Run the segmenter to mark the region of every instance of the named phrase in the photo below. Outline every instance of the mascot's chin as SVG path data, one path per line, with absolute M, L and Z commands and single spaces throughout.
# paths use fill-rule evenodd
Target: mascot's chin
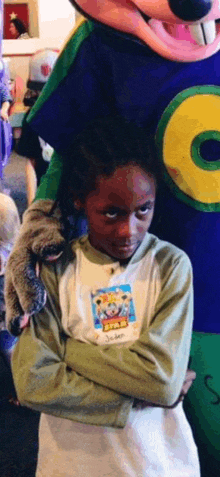
M 198 61 L 209 57 L 218 51 L 220 47 L 220 5 L 218 1 L 196 0 L 192 1 L 186 0 L 181 1 L 175 0 L 150 1 L 146 0 L 135 0 L 131 2 L 126 0 L 91 0 L 87 1 L 83 0 L 71 0 L 71 3 L 92 19 L 97 20 L 113 28 L 135 36 L 144 42 L 160 55 L 168 59 L 175 61 L 189 62 Z

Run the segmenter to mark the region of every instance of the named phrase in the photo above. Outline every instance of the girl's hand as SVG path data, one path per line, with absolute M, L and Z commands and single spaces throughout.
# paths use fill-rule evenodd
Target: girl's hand
M 156 404 L 136 399 L 134 401 L 133 408 L 137 409 L 138 410 L 144 409 L 147 407 L 161 407 L 169 409 L 172 409 L 176 407 L 184 398 L 188 392 L 192 384 L 196 378 L 196 374 L 195 371 L 188 369 L 186 373 L 185 379 L 178 399 L 177 400 L 173 405 L 169 406 L 160 406 Z
M 195 371 L 188 369 L 186 373 L 185 379 L 183 385 L 178 402 L 184 399 L 184 398 L 188 392 L 192 384 L 196 378 L 196 374 Z

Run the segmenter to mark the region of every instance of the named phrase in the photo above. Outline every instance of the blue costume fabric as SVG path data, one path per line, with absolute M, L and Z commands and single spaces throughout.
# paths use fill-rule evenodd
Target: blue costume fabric
M 88 21 L 80 26 L 63 51 L 41 96 L 31 112 L 30 123 L 37 133 L 60 154 L 65 150 L 74 135 L 81 131 L 93 118 L 116 114 L 119 114 L 143 127 L 148 126 L 155 133 L 164 169 L 165 180 L 158 197 L 157 212 L 152 231 L 161 238 L 170 241 L 186 251 L 192 262 L 194 273 L 195 301 L 195 316 L 191 358 L 191 366 L 197 373 L 197 381 L 188 394 L 188 408 L 201 456 L 205 451 L 211 464 L 219 466 L 220 460 L 220 381 L 217 362 L 220 339 L 219 300 L 220 266 L 219 240 L 220 234 L 220 171 L 220 126 L 218 118 L 220 111 L 220 52 L 207 59 L 191 63 L 174 62 L 161 57 L 147 46 L 136 39 L 94 22 Z M 37 198 L 55 198 L 58 186 L 61 164 L 60 157 L 56 153 L 39 189 Z M 169 160 L 169 151 L 164 155 L 167 137 L 180 145 L 178 152 L 178 180 L 175 179 L 176 170 L 166 164 Z M 179 118 L 178 111 L 185 104 L 184 122 L 187 132 L 183 130 L 178 139 L 174 136 Z M 197 182 L 193 175 L 195 167 L 202 173 Z M 195 115 L 200 128 L 194 131 L 195 121 L 190 115 Z M 210 183 L 217 192 L 211 201 Z M 190 167 L 185 171 L 181 170 L 186 158 Z M 214 113 L 216 117 L 215 128 L 209 125 Z M 191 103 L 195 98 L 203 112 L 196 108 Z

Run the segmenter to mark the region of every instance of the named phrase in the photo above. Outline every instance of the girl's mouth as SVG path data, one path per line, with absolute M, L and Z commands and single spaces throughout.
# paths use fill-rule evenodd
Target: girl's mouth
M 119 244 L 115 244 L 115 250 L 116 248 L 118 252 L 122 253 L 126 253 L 130 254 L 134 252 L 137 248 L 139 244 L 140 243 L 137 242 L 133 243 L 129 243 Z

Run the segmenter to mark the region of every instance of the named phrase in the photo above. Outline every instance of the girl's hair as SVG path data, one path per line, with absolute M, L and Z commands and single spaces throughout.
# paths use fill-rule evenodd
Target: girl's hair
M 63 169 L 62 176 L 58 193 L 58 202 L 65 216 L 73 210 L 73 204 L 74 200 L 79 199 L 83 203 L 90 192 L 96 189 L 97 185 L 97 180 L 101 176 L 109 177 L 113 174 L 116 168 L 130 164 L 138 165 L 146 172 L 153 176 L 157 182 L 160 174 L 158 163 L 156 159 L 157 153 L 153 135 L 147 129 L 141 128 L 134 124 L 122 118 L 118 117 L 112 118 L 108 117 L 95 120 L 86 127 L 75 139 L 63 156 Z
M 13 23 L 15 27 L 19 34 L 20 35 L 27 32 L 27 29 L 25 25 L 22 20 L 18 19 L 20 18 L 15 18 L 10 21 L 10 23 Z

